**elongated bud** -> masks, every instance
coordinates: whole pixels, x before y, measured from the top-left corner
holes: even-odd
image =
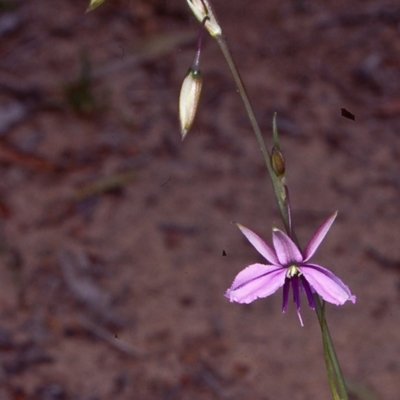
[[[86,13],[91,11],[93,10],[102,4],[105,0],[91,0],[91,1],[88,8],[87,7]]]
[[[181,128],[182,140],[183,140],[193,123],[199,101],[202,85],[202,77],[199,69],[197,68],[191,67],[188,72],[182,84],[180,95],[179,104],[179,112]]]
[[[201,22],[207,17],[209,17],[205,24],[205,28],[207,29],[211,36],[216,37],[221,36],[222,32],[221,28],[216,19],[214,13],[208,0],[187,0],[188,4],[196,18]]]
[[[275,147],[273,147],[271,153],[271,166],[277,177],[283,177],[285,173],[285,161],[283,155],[280,150],[279,150]]]

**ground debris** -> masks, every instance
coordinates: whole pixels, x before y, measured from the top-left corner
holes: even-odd
[[[114,174],[110,176],[106,177],[102,177],[86,184],[77,189],[76,190],[73,196],[73,200],[77,201],[81,201],[89,197],[97,195],[119,189],[123,187],[130,182],[136,178],[137,174],[136,169]]]
[[[87,258],[84,254],[79,255],[70,251],[64,249],[59,252],[58,257],[59,264],[67,287],[74,298],[84,305],[86,310],[100,323],[120,327],[123,325],[122,319],[118,317],[112,307],[112,300],[111,295],[103,290],[88,274],[83,271],[89,262]]]
[[[33,342],[29,342],[21,345],[17,345],[17,350],[11,354],[9,354],[4,358],[3,367],[6,374],[11,375],[18,374],[24,371],[34,365],[54,362],[53,357],[48,354],[38,345]]]
[[[30,153],[25,152],[16,148],[10,144],[3,140],[0,140],[0,162],[5,163],[15,164],[27,168],[31,170],[42,172],[54,172],[60,169],[58,165],[52,161],[43,157]]]
[[[6,134],[12,126],[22,121],[26,118],[28,114],[27,109],[21,102],[16,101],[12,101],[7,103],[0,106],[0,137]]]

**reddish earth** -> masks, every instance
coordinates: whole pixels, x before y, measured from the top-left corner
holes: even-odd
[[[203,92],[195,125],[183,143],[180,139],[177,106],[180,84],[194,57],[199,24],[193,19],[184,0],[109,1],[87,15],[85,0],[1,1],[0,6],[0,190],[1,255],[0,284],[0,400],[217,399],[291,400],[330,399],[317,319],[303,303],[304,329],[300,326],[292,303],[287,313],[281,314],[281,292],[249,305],[232,304],[223,296],[237,272],[260,258],[230,221],[239,221],[270,240],[272,224],[281,225],[261,154],[217,44],[207,36],[202,53]],[[339,209],[339,217],[314,259],[342,278],[357,296],[356,305],[327,306],[327,319],[353,400],[399,400],[400,384],[400,245],[400,164],[400,6],[394,1],[253,0],[249,2],[214,0],[216,11],[242,75],[269,147],[273,112],[277,111],[296,228],[302,245],[327,215]],[[342,107],[355,114],[355,122],[340,115]]]

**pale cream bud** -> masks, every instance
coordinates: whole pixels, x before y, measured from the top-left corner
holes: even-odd
[[[202,79],[201,74],[199,69],[195,68],[190,68],[182,84],[179,101],[179,112],[181,128],[182,140],[183,140],[188,131],[191,127],[193,123],[199,101],[202,85]]]
[[[102,4],[105,0],[91,0],[91,1],[88,8],[87,8],[86,12],[89,12],[93,10]]]
[[[205,24],[206,29],[207,29],[211,36],[216,37],[221,36],[222,32],[221,28],[216,19],[211,6],[208,0],[187,0],[187,2],[192,11],[195,16],[199,21],[199,22],[203,22],[204,18],[209,17]]]

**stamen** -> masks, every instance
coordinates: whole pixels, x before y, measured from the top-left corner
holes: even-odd
[[[301,326],[304,327],[304,325],[300,312],[300,308],[299,310],[298,308],[297,313]]]
[[[287,268],[286,277],[288,278],[292,278],[294,276],[298,275],[300,271],[298,269],[296,265],[291,265]]]
[[[299,279],[297,275],[296,275],[291,278],[293,293],[293,299],[296,305],[297,311],[297,312],[301,326],[304,326],[300,312],[300,298],[299,283]]]

